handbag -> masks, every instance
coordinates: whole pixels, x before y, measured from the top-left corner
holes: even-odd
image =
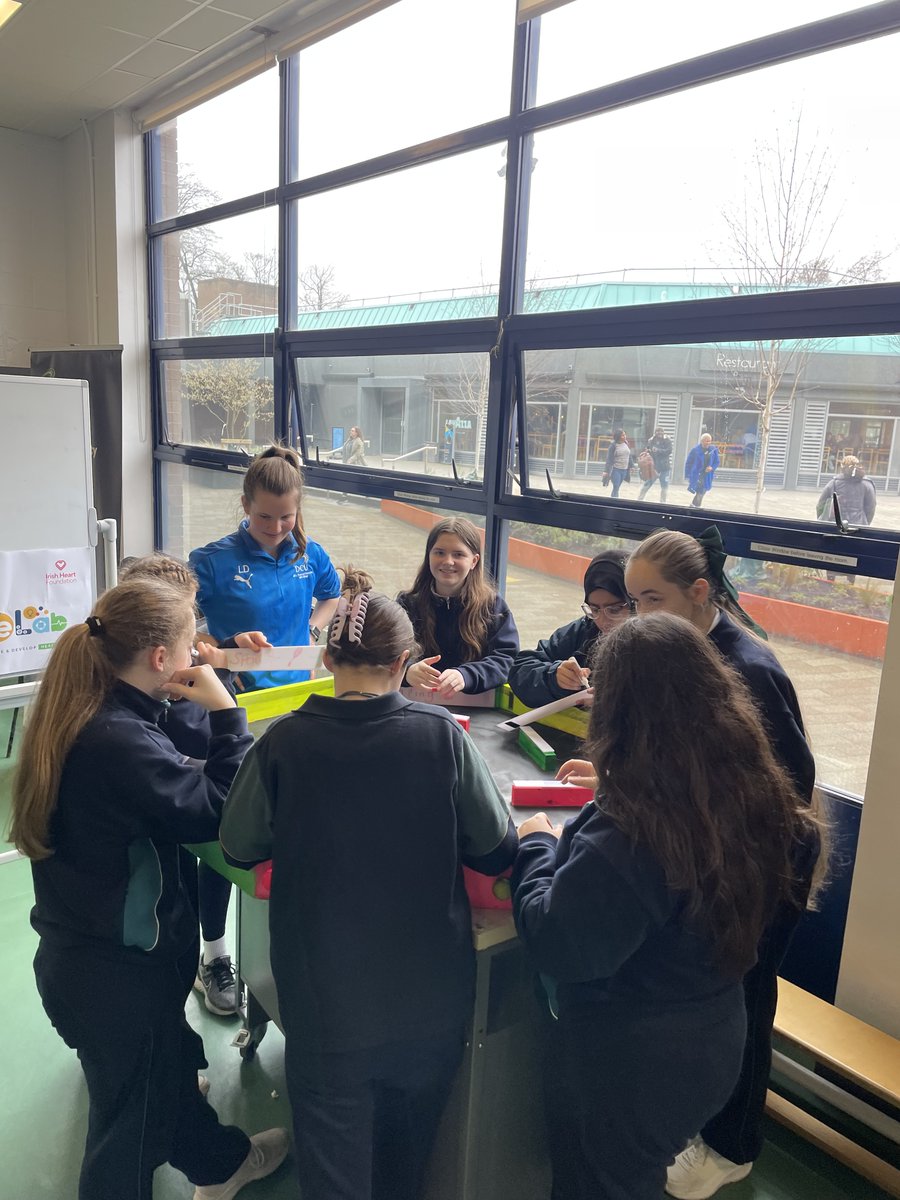
[[[639,453],[637,461],[640,478],[644,481],[652,481],[656,479],[658,474],[651,454],[646,448]]]
[[[601,478],[602,486],[605,487],[609,486],[610,482],[610,476],[608,472],[604,472]]]

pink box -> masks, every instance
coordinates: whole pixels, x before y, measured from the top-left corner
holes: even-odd
[[[467,715],[458,714],[454,713],[453,716],[466,732],[470,731],[471,718]]]
[[[494,877],[480,874],[464,866],[463,871],[465,887],[472,907],[510,910],[512,905],[509,882],[511,868],[502,874]]]
[[[529,781],[513,781],[511,792],[511,805],[515,807],[541,809],[555,807],[580,808],[594,799],[594,792],[591,788],[578,786],[557,781]]]

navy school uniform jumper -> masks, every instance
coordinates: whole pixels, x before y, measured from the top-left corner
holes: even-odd
[[[272,966],[286,1043],[286,1070],[293,1112],[296,1153],[303,1200],[417,1200],[430,1147],[460,1058],[474,991],[474,955],[469,907],[460,864],[494,875],[512,863],[518,841],[508,811],[475,745],[445,709],[410,702],[395,692],[358,702],[314,695],[297,712],[276,722],[249,753],[227,800],[220,837],[228,859],[244,863],[273,858],[269,915]]]
[[[744,978],[747,1032],[740,1078],[726,1105],[701,1129],[703,1140],[714,1150],[737,1165],[755,1161],[761,1153],[763,1141],[762,1125],[772,1057],[771,1038],[777,1004],[777,974],[803,911],[784,904],[776,913],[759,946],[757,963]],[[770,648],[721,611],[708,635],[727,662],[741,675],[755,700],[777,760],[789,772],[801,798],[811,802],[815,779],[815,761],[806,738],[797,695],[789,678]],[[797,877],[805,881],[808,890],[816,855],[807,849],[795,862]]]
[[[243,630],[260,628],[274,646],[304,646],[309,644],[309,618],[315,602],[340,596],[340,580],[325,550],[316,541],[308,540],[304,554],[297,559],[298,545],[292,533],[280,544],[274,557],[250,536],[246,518],[234,533],[191,552],[188,562],[199,582],[197,601],[212,636],[221,641]],[[247,689],[252,690],[300,682],[309,678],[309,671],[248,672],[242,672],[241,679]]]
[[[460,633],[461,597],[441,597],[432,590],[430,599],[434,609],[436,650],[425,649],[425,657],[440,653],[440,661],[434,665],[436,670],[458,669],[466,682],[462,691],[470,695],[485,692],[505,684],[519,647],[519,636],[511,611],[502,596],[496,596],[493,614],[488,624],[487,643],[481,656],[475,661],[466,661],[466,654],[471,650]],[[414,598],[411,593],[399,593],[397,601],[410,617],[418,641],[422,646],[422,632],[418,624]]]
[[[535,650],[519,650],[509,674],[509,684],[515,695],[530,708],[536,708],[572,694],[572,690],[560,688],[555,674],[563,661],[573,657],[581,667],[587,667],[600,631],[592,619],[585,616],[556,630],[549,638],[540,640]]]
[[[187,699],[174,699],[161,718],[160,727],[180,752],[201,766],[207,756],[211,735],[210,715],[205,708]],[[228,906],[231,892],[231,881],[206,863],[197,860],[197,878],[198,894],[196,906],[200,922],[202,938],[207,941],[214,941],[225,937]],[[215,674],[234,696],[234,673],[218,668]],[[234,639],[227,639],[219,643],[221,649],[234,648]]]
[[[79,1200],[151,1200],[153,1170],[167,1160],[198,1186],[225,1182],[249,1153],[249,1140],[240,1129],[219,1125],[215,1112],[198,1092],[197,1072],[205,1063],[202,1042],[185,1021],[184,1006],[195,976],[198,957],[195,860],[180,844],[215,839],[225,793],[251,741],[244,712],[236,708],[211,713],[207,760],[202,769],[188,763],[158,726],[166,705],[121,680],[114,685],[98,714],[85,726],[66,758],[50,832],[51,857],[32,863],[35,899],[31,922],[41,939],[33,967],[44,1008],[63,1040],[78,1053],[89,1091],[89,1125],[79,1185]]]
[[[686,919],[684,897],[668,888],[660,863],[621,833],[595,802],[566,825],[559,840],[549,833],[531,833],[522,840],[512,877],[515,924],[537,969],[555,981],[558,1021],[547,1020],[545,1047],[549,1130],[554,1169],[553,1200],[662,1200],[667,1164],[728,1097],[738,1076],[745,1031],[742,985],[716,965],[711,941]]]

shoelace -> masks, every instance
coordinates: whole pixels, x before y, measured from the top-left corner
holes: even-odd
[[[211,973],[216,983],[217,988],[221,991],[235,986],[235,969],[229,957],[218,957],[211,963],[206,965],[206,969]]]

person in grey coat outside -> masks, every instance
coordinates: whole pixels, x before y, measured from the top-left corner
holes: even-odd
[[[853,455],[845,455],[840,462],[840,472],[825,486],[817,502],[817,518],[821,521],[831,521],[833,517],[832,496],[837,496],[843,521],[850,525],[866,527],[870,525],[874,518],[877,500],[875,488],[862,469],[859,458]],[[834,572],[826,572],[826,577],[832,581],[835,577]],[[849,583],[855,582],[855,575],[848,575]]]

